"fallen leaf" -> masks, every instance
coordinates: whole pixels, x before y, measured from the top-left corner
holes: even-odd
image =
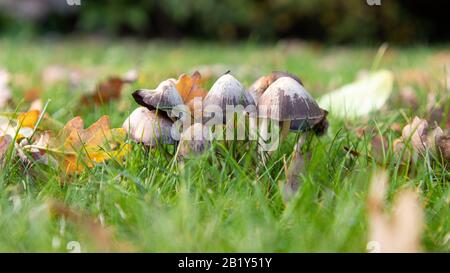
[[[392,91],[394,76],[389,70],[379,70],[381,71],[374,72],[354,82],[344,86],[330,93],[325,95],[319,99],[318,103],[320,107],[329,110],[330,114],[343,118],[355,118],[365,116],[372,112],[380,109],[386,102]]]
[[[84,129],[84,122],[79,116],[68,122],[55,138],[48,142],[50,144],[45,147],[35,144],[24,147],[24,149],[38,149],[52,154],[60,163],[60,167],[64,170],[66,174],[74,174],[83,171],[86,167],[91,168],[110,159],[114,159],[120,162],[128,153],[130,149],[130,145],[125,143],[126,133],[122,128],[117,128],[111,129],[108,115],[103,117],[86,129]]]
[[[195,112],[194,111],[194,104],[193,99],[198,98],[203,99],[207,94],[206,90],[200,87],[201,80],[201,76],[199,72],[195,71],[191,76],[184,74],[180,75],[176,83],[176,88],[181,96],[184,103],[191,109],[191,113]]]
[[[35,122],[38,120],[35,117],[36,113],[32,112],[27,112],[19,114],[18,118],[13,118],[12,115],[9,117],[4,116],[0,116],[0,136],[7,135],[11,136],[12,138],[16,138],[17,143],[24,137],[28,138],[33,134],[34,130]],[[18,120],[19,117],[22,120]]]
[[[392,215],[388,215],[385,211],[385,197],[388,185],[388,179],[387,174],[383,172],[374,175],[371,182],[367,203],[369,218],[369,245],[378,247],[372,251],[385,253],[398,252],[421,252],[421,236],[424,224],[424,217],[423,208],[421,207],[417,193],[409,189],[405,189],[396,194],[393,204]]]
[[[38,120],[40,115],[40,111],[38,110],[31,110],[31,111],[20,113],[17,118],[21,127],[25,127],[34,128]]]
[[[82,98],[82,104],[89,105],[93,103],[98,105],[106,103],[114,99],[120,98],[122,87],[124,82],[121,78],[115,77],[110,77],[109,79],[97,85],[93,93],[88,95],[84,95]]]
[[[24,100],[29,103],[34,101],[40,98],[40,97],[42,93],[42,89],[37,87],[29,89],[26,93],[25,91],[24,98]]]

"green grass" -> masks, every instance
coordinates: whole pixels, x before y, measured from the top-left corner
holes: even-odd
[[[187,161],[184,173],[157,150],[148,151],[135,144],[123,167],[109,163],[99,165],[71,178],[61,187],[61,172],[38,164],[26,166],[16,160],[7,161],[0,175],[0,251],[26,252],[45,251],[65,252],[68,241],[80,241],[82,251],[97,251],[92,238],[76,225],[61,218],[50,217],[43,206],[48,198],[55,198],[113,228],[117,239],[131,243],[136,251],[163,252],[181,251],[300,252],[365,252],[367,242],[367,223],[366,198],[371,175],[377,170],[386,169],[390,175],[389,204],[395,193],[404,188],[415,187],[420,190],[421,202],[425,208],[426,223],[422,240],[425,251],[449,251],[450,214],[449,203],[450,197],[448,165],[420,159],[407,170],[398,163],[389,151],[378,164],[368,155],[372,153],[370,142],[373,135],[381,134],[387,137],[390,145],[399,134],[389,129],[393,122],[404,124],[415,115],[428,116],[425,109],[428,87],[417,85],[420,107],[416,112],[392,98],[384,111],[367,119],[350,122],[331,118],[329,133],[310,144],[311,159],[307,163],[302,185],[296,197],[287,206],[283,203],[278,187],[278,181],[284,179],[282,156],[290,153],[296,136],[292,134],[265,166],[258,159],[256,149],[239,149],[239,153],[233,155],[225,149],[219,154],[212,153]],[[110,41],[28,41],[1,39],[0,44],[0,67],[5,67],[15,76],[12,85],[15,103],[20,111],[29,107],[21,98],[27,88],[40,85],[41,71],[50,64],[61,64],[77,69],[90,71],[84,80],[100,80],[111,74],[120,74],[137,67],[142,74],[138,83],[124,87],[121,100],[98,107],[79,107],[79,96],[89,88],[73,88],[63,83],[44,88],[43,99],[51,99],[47,112],[53,118],[64,123],[79,114],[88,126],[102,115],[110,115],[112,127],[120,127],[127,116],[137,106],[130,95],[135,89],[143,87],[152,88],[165,78],[174,77],[199,65],[225,64],[245,86],[249,86],[256,78],[273,70],[287,70],[300,76],[314,97],[353,80],[359,70],[371,68],[377,48],[333,48],[304,45],[296,46],[240,44],[221,45],[190,42],[154,42],[146,43]],[[442,81],[440,75],[428,65],[433,55],[442,51],[449,52],[450,47],[436,48],[421,47],[392,49],[382,60],[380,66],[396,72],[414,68],[432,72],[430,84]],[[367,124],[379,129],[359,139],[353,129]],[[360,157],[352,157],[343,147],[359,151]],[[394,98],[400,88],[396,84]],[[209,89],[214,79],[206,83]]]

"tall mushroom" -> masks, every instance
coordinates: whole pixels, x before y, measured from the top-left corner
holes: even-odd
[[[297,81],[290,77],[281,77],[271,84],[259,98],[258,111],[258,115],[262,120],[262,135],[263,138],[267,138],[267,127],[269,120],[278,122],[281,127],[281,133],[280,140],[284,139],[290,130],[301,131],[305,131],[325,126],[326,120],[326,111],[320,108],[316,102],[303,86]]]
[[[293,74],[288,72],[278,71],[273,71],[273,72],[265,76],[263,76],[259,78],[249,87],[249,91],[253,98],[257,105],[259,100],[259,99],[265,91],[271,84],[277,80],[282,77],[289,77],[293,79],[299,83],[299,84],[303,85],[303,84],[300,78]]]
[[[289,200],[296,191],[298,187],[298,177],[304,166],[303,155],[301,149],[309,132],[313,132],[317,135],[321,135],[326,131],[328,124],[326,117],[328,112],[320,108],[316,102],[301,84],[300,82],[290,77],[280,77],[269,86],[264,92],[259,99],[258,110],[259,117],[264,121],[263,124],[266,128],[262,128],[262,133],[268,132],[267,125],[269,121],[275,122],[279,122],[281,129],[281,141],[286,137],[290,130],[298,132],[305,132],[299,139],[294,149],[292,158],[287,171],[286,178],[287,182],[283,187],[284,199]],[[263,141],[267,141],[267,135],[262,134]]]

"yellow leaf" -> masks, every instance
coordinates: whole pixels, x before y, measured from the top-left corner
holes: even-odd
[[[38,110],[30,110],[30,111],[18,114],[18,118],[17,118],[21,127],[25,127],[34,128],[38,120],[40,115],[40,111]]]
[[[69,121],[60,132],[56,139],[52,139],[49,147],[34,147],[54,154],[56,159],[60,162],[62,168],[66,174],[72,174],[81,172],[86,168],[92,168],[97,164],[102,163],[108,160],[113,159],[119,162],[129,153],[130,149],[129,144],[125,144],[126,132],[121,128],[110,129],[109,116],[102,116],[99,120],[86,129],[84,129],[84,122],[79,116]]]

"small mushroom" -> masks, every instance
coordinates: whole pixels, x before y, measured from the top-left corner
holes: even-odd
[[[140,89],[132,93],[132,95],[135,100],[138,104],[147,108],[150,110],[162,110],[168,112],[173,108],[184,103],[181,97],[176,88],[175,81],[176,80],[170,79],[161,82],[155,90]]]
[[[249,87],[249,91],[257,105],[259,99],[269,86],[277,80],[282,77],[289,77],[293,79],[299,83],[299,84],[303,85],[303,84],[300,78],[288,72],[276,71],[274,71],[268,75],[264,76],[263,76],[258,79]]]
[[[159,144],[174,144],[175,140],[172,136],[172,121],[162,112],[158,112],[155,110],[151,111],[144,107],[139,107],[133,111],[123,124],[122,127],[129,135],[132,140],[139,143],[142,143],[147,146],[153,147]]]
[[[184,131],[180,134],[179,152],[178,153],[181,158],[186,157],[190,155],[199,155],[203,153],[208,149],[209,149],[211,145],[210,141],[207,137],[208,131],[207,127],[200,123],[195,123],[189,127]]]
[[[282,140],[290,130],[297,131],[307,131],[315,129],[319,135],[327,129],[326,116],[328,112],[320,108],[316,102],[303,86],[296,80],[290,77],[281,77],[271,84],[260,97],[258,107],[258,113],[260,118],[273,120],[281,123],[282,130],[281,135]]]
[[[226,118],[227,106],[237,106],[241,105],[245,108],[250,105],[256,105],[251,95],[237,79],[227,72],[227,73],[222,76],[215,82],[205,98],[203,102],[204,116],[207,119],[211,118],[214,111],[211,110],[210,106],[215,106],[219,107],[222,111],[223,117],[223,123],[226,124]]]

